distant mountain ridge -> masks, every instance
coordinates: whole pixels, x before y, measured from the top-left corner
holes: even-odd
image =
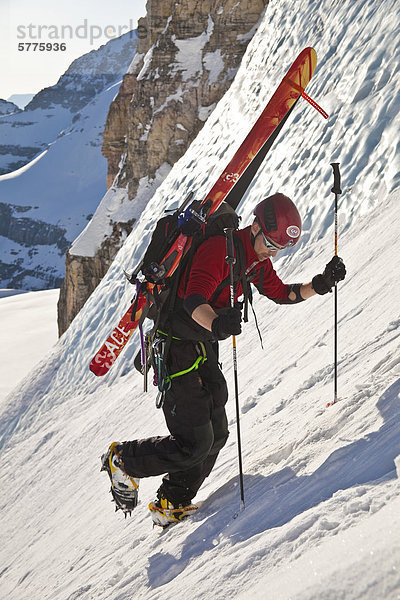
[[[16,106],[17,112],[0,120],[0,174],[10,173],[25,165],[48,146],[57,136],[62,129],[70,124],[71,116],[78,112],[108,86],[123,76],[126,69],[132,60],[137,41],[137,32],[129,32],[119,38],[113,40],[73,61],[70,66],[55,85],[44,89],[37,93],[22,111]]]
[[[28,111],[32,111],[38,108],[47,109],[58,105],[68,109],[71,113],[75,113],[84,107],[94,97],[115,81],[116,76],[122,77],[124,73],[120,66],[129,65],[132,60],[132,46],[136,47],[137,39],[137,33],[132,31],[118,39],[120,48],[116,51],[116,40],[112,40],[98,50],[94,50],[73,61],[67,71],[63,74],[55,85],[44,89],[37,93],[24,109]]]
[[[102,136],[109,106],[117,92],[123,75],[134,57],[137,41],[137,32],[130,32],[75,60],[56,85],[45,89],[38,93],[23,111],[10,103],[5,107],[8,111],[15,107],[17,112],[0,117],[0,286],[35,290],[60,286],[64,275],[64,254],[66,249],[86,225],[106,188],[106,162],[101,153]]]
[[[12,94],[7,100],[7,101],[15,104],[18,108],[23,109],[25,108],[27,104],[31,101],[35,94]]]
[[[21,109],[15,104],[12,102],[6,100],[0,99],[0,115],[3,115],[12,114],[16,112],[20,112]]]

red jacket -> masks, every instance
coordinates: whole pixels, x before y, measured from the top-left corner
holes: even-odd
[[[190,273],[187,283],[186,291],[184,290],[186,279],[185,274],[181,279],[177,294],[182,298],[188,299],[193,311],[195,306],[209,301],[217,287],[229,274],[229,265],[225,262],[226,252],[226,236],[219,235],[211,237],[201,244],[194,256],[190,268]],[[250,234],[250,225],[246,228],[233,232],[242,241],[245,253],[246,275],[251,277],[251,281],[263,295],[278,301],[287,301],[289,292],[289,286],[283,283],[274,270],[270,259],[259,261],[252,245]],[[227,285],[213,304],[214,308],[228,307],[230,303],[230,289]],[[236,285],[235,300],[242,294],[242,288],[240,280]],[[260,282],[260,268],[264,269],[261,289]]]

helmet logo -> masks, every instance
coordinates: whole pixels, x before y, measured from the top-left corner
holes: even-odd
[[[286,230],[287,235],[292,238],[298,238],[300,235],[300,228],[294,225],[293,226],[289,226]]]

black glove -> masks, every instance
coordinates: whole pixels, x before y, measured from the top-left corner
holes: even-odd
[[[327,265],[323,273],[315,276],[312,280],[312,286],[317,294],[322,295],[332,291],[332,287],[339,281],[344,280],[346,273],[346,269],[343,260],[339,257],[336,254]]]
[[[232,335],[239,335],[241,332],[241,324],[242,316],[240,308],[236,307],[223,309],[218,316],[214,320],[212,323],[212,332],[217,340],[223,340]]]

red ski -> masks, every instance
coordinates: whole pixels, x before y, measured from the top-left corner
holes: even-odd
[[[293,63],[253,127],[219,178],[201,203],[199,209],[207,203],[207,219],[220,205],[225,200],[236,208],[237,202],[230,197],[235,189],[245,183],[246,189],[285,121],[289,113],[300,96],[310,101],[304,90],[313,75],[317,61],[315,49],[309,47],[303,50]],[[90,369],[95,375],[100,376],[106,374],[119,355],[130,337],[137,327],[141,316],[148,301],[140,292],[139,297],[132,304],[90,363]],[[167,277],[172,275],[176,269],[184,253],[189,250],[191,242],[190,237],[180,234],[166,255],[162,262],[167,271]],[[238,196],[243,196],[244,190]],[[131,315],[134,308],[135,314]]]

